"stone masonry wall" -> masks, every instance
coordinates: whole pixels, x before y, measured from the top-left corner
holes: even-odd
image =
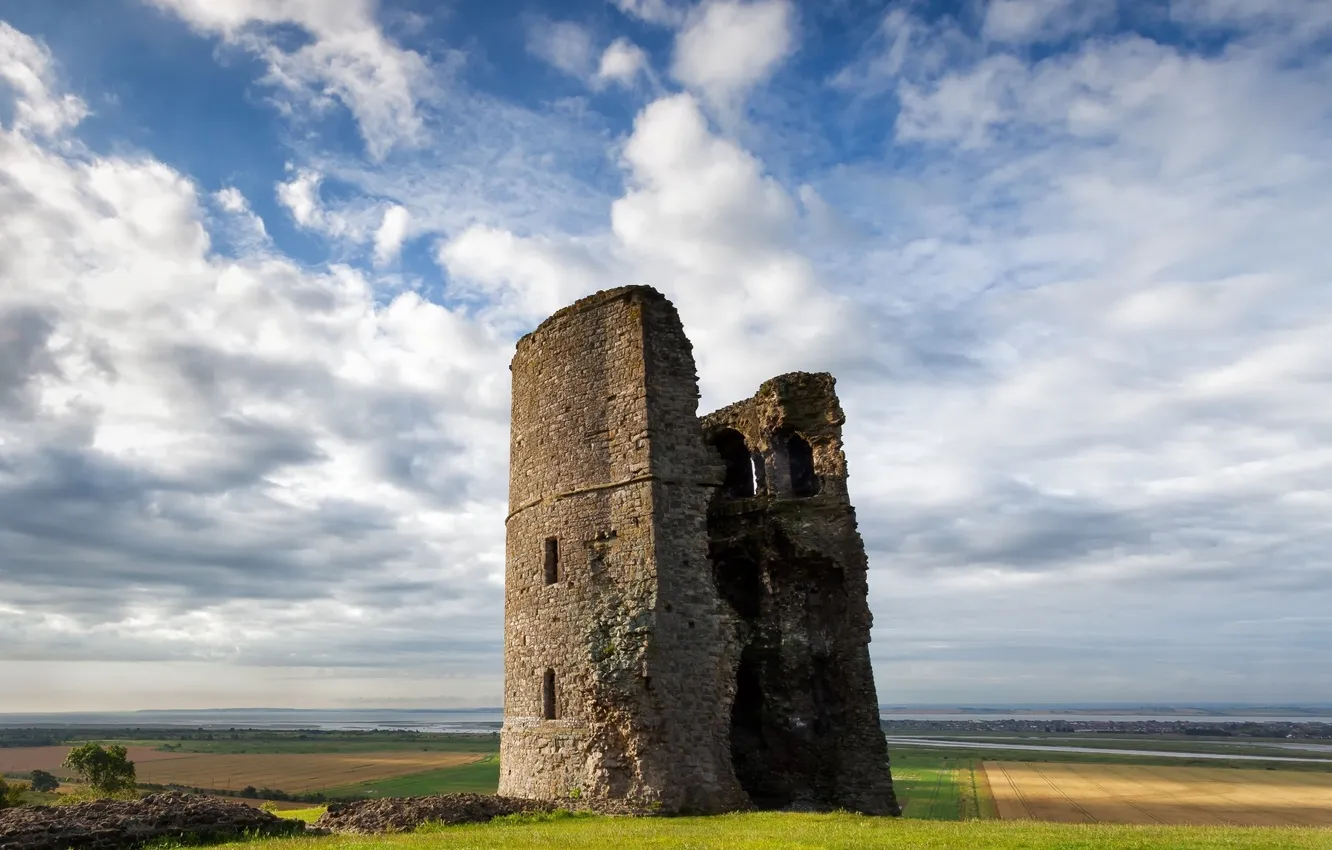
[[[844,808],[872,814],[898,814],[868,652],[872,617],[867,604],[867,558],[846,489],[847,468],[841,440],[843,416],[830,374],[792,373],[767,381],[753,398],[728,406],[702,419],[709,442],[735,441],[733,463],[759,462],[752,496],[718,489],[710,510],[711,558],[718,586],[736,613],[741,656],[731,732],[736,773],[755,804],[764,808]],[[800,440],[809,446],[813,478],[800,487]],[[745,452],[740,453],[734,434],[743,436]]]
[[[698,420],[698,387],[692,350],[673,305],[650,287],[626,287],[595,294],[559,311],[518,342],[514,358],[509,517],[506,537],[505,722],[501,738],[500,795],[545,800],[613,800],[661,812],[716,812],[750,807],[844,807],[871,813],[896,813],[869,661],[865,555],[845,489],[846,470],[840,435],[842,419],[830,376],[796,373],[766,382],[755,397]],[[750,450],[760,456],[760,493],[731,493],[753,485]],[[729,434],[729,456],[708,444]]]
[[[726,671],[717,663],[720,604],[706,568],[706,529],[702,522],[710,468],[693,468],[706,454],[695,428],[692,446],[677,411],[698,399],[693,359],[673,307],[651,289],[631,287],[599,293],[560,311],[519,342],[513,363],[510,505],[506,543],[505,724],[501,738],[501,795],[548,799],[579,797],[619,799],[668,811],[719,811],[745,802],[726,757]],[[544,561],[548,538],[558,540],[558,580],[548,585]],[[544,693],[547,670],[554,674],[556,717],[547,720]],[[693,505],[695,536],[678,532],[680,505]],[[660,606],[662,585],[668,586],[674,600]],[[698,568],[692,579],[683,572],[690,559]]]

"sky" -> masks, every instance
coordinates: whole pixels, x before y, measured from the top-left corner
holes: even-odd
[[[849,485],[869,555],[873,661],[880,703],[1332,702],[1332,250],[1332,5],[1323,0],[1002,0],[947,3],[762,0],[529,2],[393,0],[0,0],[0,712],[232,707],[442,708],[500,705],[510,359],[516,339],[556,308],[603,287],[654,285],[677,304],[698,358],[703,413],[752,394],[763,379],[791,370],[834,372],[845,411]]]

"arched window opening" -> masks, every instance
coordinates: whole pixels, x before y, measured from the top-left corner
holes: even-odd
[[[806,497],[814,495],[818,492],[818,480],[815,473],[813,453],[810,445],[800,434],[792,434],[787,441],[787,450],[793,495],[797,497]]]
[[[559,546],[557,537],[547,537],[544,543],[544,569],[545,585],[555,584],[559,579]]]
[[[553,669],[546,669],[543,676],[542,693],[542,715],[544,720],[554,720],[557,716],[557,710],[555,688],[555,674]]]
[[[712,444],[721,456],[725,464],[725,475],[722,489],[727,498],[747,498],[755,495],[755,468],[743,435],[733,429],[726,429],[719,432],[712,440]]]

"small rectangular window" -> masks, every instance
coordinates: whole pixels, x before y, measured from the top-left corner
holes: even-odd
[[[544,674],[542,687],[543,711],[543,719],[548,720],[556,719],[555,673],[552,669],[547,669]]]
[[[559,579],[559,552],[558,539],[554,537],[549,537],[545,539],[544,550],[544,566],[545,584],[550,585],[556,583]]]

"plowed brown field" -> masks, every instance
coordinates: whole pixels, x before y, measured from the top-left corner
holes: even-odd
[[[192,787],[240,790],[247,786],[274,788],[289,792],[305,792],[366,781],[382,779],[464,764],[478,760],[482,755],[467,753],[391,751],[381,753],[321,754],[207,754],[160,751],[145,747],[130,747],[129,758],[135,762],[138,780],[145,783],[176,784]],[[0,748],[0,772],[25,772],[41,768],[64,778],[70,773],[60,766],[70,748],[61,747]]]
[[[1069,822],[1095,822],[1141,824],[1205,824],[1255,826],[1332,826],[1332,774],[1296,771],[1062,763],[984,762],[984,766],[1000,818]]]

